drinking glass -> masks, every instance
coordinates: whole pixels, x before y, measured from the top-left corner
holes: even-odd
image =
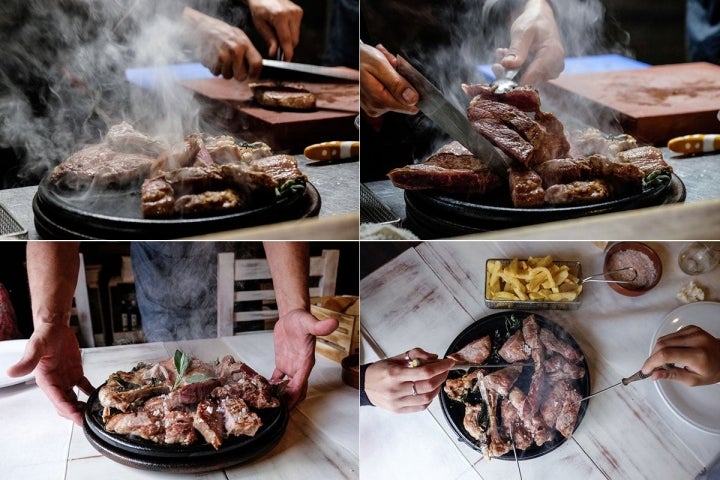
[[[678,259],[678,263],[681,269],[687,274],[692,275],[696,275],[708,272],[714,269],[720,262],[720,250],[717,245],[704,242],[693,242],[686,246],[680,253]]]

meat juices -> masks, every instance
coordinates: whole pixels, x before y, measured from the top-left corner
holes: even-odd
[[[510,452],[514,441],[515,448],[522,451],[534,445],[541,446],[560,435],[568,439],[574,430],[579,412],[581,394],[574,385],[587,374],[581,364],[583,357],[575,348],[555,335],[552,330],[540,326],[532,314],[523,320],[522,324],[497,350],[499,356],[514,365],[493,372],[483,369],[474,370],[460,377],[447,379],[444,389],[451,401],[463,403],[465,411],[462,423],[465,432],[476,441],[485,455],[493,458]],[[485,342],[491,336],[486,336],[469,344],[451,356],[458,354],[469,347],[476,348],[479,341]],[[517,385],[528,384],[518,380],[528,375],[530,379],[526,392]],[[468,400],[473,392],[479,392],[484,401]],[[532,372],[526,369],[525,363],[529,359],[533,360]]]
[[[245,364],[236,361],[230,356],[226,356],[214,366],[194,359],[178,384],[173,359],[169,359],[154,365],[140,364],[130,372],[114,372],[99,390],[98,397],[103,408],[103,418],[106,430],[120,434],[136,435],[156,443],[189,445],[201,437],[216,449],[220,448],[224,440],[232,436],[254,436],[263,424],[257,412],[264,409],[280,407],[280,401],[274,396],[273,389],[266,379]]]

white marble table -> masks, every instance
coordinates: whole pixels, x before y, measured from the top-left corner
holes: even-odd
[[[0,389],[0,422],[4,432],[0,441],[0,477],[8,479],[105,479],[122,478],[126,480],[151,478],[258,479],[294,479],[301,478],[352,479],[358,477],[358,422],[357,391],[342,382],[340,365],[320,356],[311,375],[308,396],[291,414],[287,429],[280,443],[269,453],[247,464],[207,474],[189,475],[156,473],[123,466],[99,454],[86,439],[82,429],[57,416],[49,402],[34,383]],[[140,361],[153,361],[170,357],[178,347],[201,358],[213,359],[229,353],[248,363],[265,376],[271,376],[274,363],[272,332],[260,332],[217,339],[145,344],[87,349],[82,352],[86,376],[96,386],[102,383],[112,371],[130,368]]]
[[[474,320],[499,311],[488,309],[483,303],[485,259],[553,255],[556,259],[581,260],[584,274],[602,272],[603,250],[591,242],[445,242],[427,242],[407,251],[361,280],[362,324],[381,351],[375,352],[367,340],[362,345],[363,363],[406,351],[417,346],[442,355],[456,335]],[[652,381],[643,381],[608,392],[591,400],[582,422],[571,439],[547,455],[521,462],[523,480],[541,479],[692,479],[720,458],[720,437],[685,424],[663,401]],[[652,338],[666,314],[680,305],[674,294],[691,279],[677,267],[677,255],[685,243],[649,243],[661,256],[664,272],[658,287],[645,295],[632,298],[616,294],[606,284],[586,283],[580,310],[561,312],[538,312],[569,330],[584,352],[590,367],[592,392],[608,386],[638,370],[648,354]],[[373,407],[361,407],[360,420],[361,478],[366,479],[400,478],[425,479],[519,479],[515,462],[482,459],[480,454],[460,442],[447,423],[437,398],[426,411],[401,416]],[[709,292],[709,301],[720,299],[720,268],[694,278]]]

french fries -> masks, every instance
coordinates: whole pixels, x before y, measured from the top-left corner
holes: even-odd
[[[509,263],[499,260],[491,260],[487,261],[486,284],[486,298],[490,300],[511,301],[550,301],[555,302],[574,301],[583,290],[578,277],[571,272],[568,264],[555,264],[551,255],[539,258],[531,257],[526,260],[512,259]]]

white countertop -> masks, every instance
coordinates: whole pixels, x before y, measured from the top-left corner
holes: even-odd
[[[152,478],[257,479],[338,478],[353,479],[358,477],[358,391],[342,383],[340,365],[317,355],[316,365],[310,377],[308,396],[290,415],[290,420],[282,440],[267,454],[247,464],[205,474],[188,475],[151,472],[124,466],[101,455],[88,443],[81,428],[58,416],[47,399],[34,383],[0,388],[0,423],[4,431],[0,445],[1,477],[9,479],[77,479],[122,478],[126,480]],[[140,361],[155,361],[170,357],[177,347],[202,359],[213,359],[228,354],[244,361],[267,377],[271,376],[274,363],[272,332],[260,332],[216,339],[145,344],[87,349],[83,350],[83,362],[86,376],[97,387],[115,370],[128,370]]]
[[[552,255],[559,260],[581,260],[584,276],[602,271],[603,251],[592,242],[427,242],[409,250],[361,280],[363,328],[372,336],[384,355],[392,356],[417,346],[442,355],[455,337],[475,320],[499,311],[487,308],[483,302],[486,259]],[[583,419],[572,438],[547,455],[521,462],[522,479],[692,479],[720,458],[720,436],[700,430],[680,419],[662,400],[653,382],[649,380],[614,389],[591,400]],[[592,392],[613,384],[638,370],[649,353],[652,338],[666,315],[680,305],[675,295],[683,285],[694,279],[706,288],[706,300],[720,300],[720,268],[694,278],[684,274],[677,265],[677,255],[686,242],[670,243],[646,242],[657,251],[663,263],[663,276],[657,287],[641,297],[624,297],[600,283],[585,284],[581,309],[574,311],[542,311],[538,313],[560,324],[577,340],[589,363]],[[360,408],[361,477],[365,479],[405,478],[420,479],[517,479],[516,463],[500,460],[484,461],[479,453],[459,441],[445,419],[438,399],[423,413],[400,415],[369,406]],[[366,340],[362,350],[364,363],[378,359]]]

